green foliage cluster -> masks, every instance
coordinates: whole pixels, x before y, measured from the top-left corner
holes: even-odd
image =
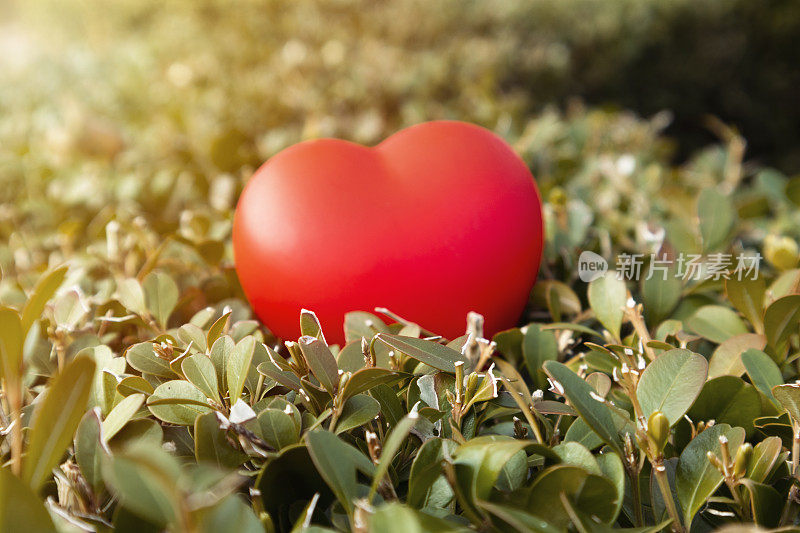
[[[707,531],[742,521],[760,528],[793,527],[797,521],[800,441],[800,272],[798,260],[800,181],[745,161],[745,140],[718,124],[719,142],[674,167],[663,114],[644,121],[629,113],[583,108],[528,114],[526,95],[505,87],[516,66],[502,62],[518,36],[491,32],[522,16],[493,2],[464,11],[484,17],[451,40],[439,38],[457,11],[429,9],[407,26],[392,24],[419,3],[374,3],[382,24],[364,25],[347,2],[333,2],[324,10],[306,2],[249,4],[227,14],[223,4],[121,3],[105,17],[90,17],[92,1],[84,12],[52,6],[47,15],[19,6],[19,16],[76,22],[80,40],[54,31],[50,44],[25,33],[8,33],[23,63],[0,56],[0,409],[0,531],[317,531],[598,531]],[[253,317],[236,279],[230,245],[231,209],[253,166],[287,144],[324,133],[370,143],[414,121],[443,117],[469,119],[488,125],[511,142],[536,174],[545,202],[547,241],[542,271],[521,326],[484,340],[480,316],[465,317],[465,336],[448,340],[389,310],[355,310],[345,318],[346,346],[328,346],[312,311],[299,315],[302,338],[278,340]],[[587,249],[610,259],[624,253],[674,259],[681,254],[763,254],[758,279],[647,279],[626,283],[610,275],[585,283],[578,278],[576,258]],[[272,28],[292,28],[292,40]]]

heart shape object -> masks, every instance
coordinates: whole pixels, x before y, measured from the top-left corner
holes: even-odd
[[[454,121],[433,121],[406,128],[372,148],[337,139],[320,139],[298,143],[276,154],[257,170],[239,198],[233,225],[233,243],[237,271],[244,290],[258,317],[280,338],[293,339],[299,336],[299,317],[302,307],[315,311],[330,342],[343,342],[342,323],[345,312],[384,307],[444,337],[454,338],[464,334],[469,310],[484,314],[486,336],[515,325],[535,282],[543,246],[542,202],[528,167],[499,136],[475,125]]]

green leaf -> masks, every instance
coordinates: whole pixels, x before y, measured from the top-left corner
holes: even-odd
[[[800,425],[800,384],[792,383],[794,384],[782,384],[772,388],[772,393],[783,409],[787,411],[796,425]]]
[[[780,493],[772,487],[749,479],[744,479],[740,482],[747,490],[749,497],[750,511],[755,523],[759,525],[772,528],[778,526],[785,499]]]
[[[206,352],[208,347],[207,346],[206,335],[202,329],[194,324],[189,323],[183,325],[178,328],[177,335],[180,340],[184,342],[187,348],[191,345],[192,349],[190,353],[195,351]]]
[[[109,346],[99,345],[80,350],[77,355],[89,357],[95,361],[96,365],[90,397],[92,406],[99,406],[103,414],[107,414],[112,408],[116,397],[118,385],[117,377],[124,373],[126,368],[126,360],[122,357],[115,357]]]
[[[650,326],[658,324],[668,317],[678,304],[682,295],[683,282],[677,274],[675,264],[670,264],[665,273],[661,272],[646,277],[642,282],[642,301],[647,322]]]
[[[560,322],[562,319],[562,314],[572,315],[580,313],[582,308],[580,299],[569,285],[557,280],[540,280],[535,285],[532,291],[531,296],[532,301],[539,307],[547,307],[555,322]]]
[[[478,402],[483,402],[491,400],[498,396],[498,381],[490,367],[483,376],[475,387],[474,391],[464,406],[465,411],[473,405]]]
[[[713,353],[709,361],[709,378],[719,377],[723,375],[740,376],[745,372],[745,367],[742,361],[742,354],[746,351],[751,349],[760,350],[764,349],[766,342],[766,338],[762,335],[748,333],[730,338],[720,344]]]
[[[554,333],[548,330],[544,330],[537,324],[532,324],[527,325],[521,346],[522,352],[529,373],[533,378],[538,389],[545,389],[546,379],[542,367],[545,361],[558,359],[558,348],[556,339]]]
[[[106,484],[111,487],[122,505],[142,517],[162,527],[176,521],[180,511],[180,495],[176,484],[180,476],[180,468],[176,460],[158,445],[147,442],[139,442],[127,447],[106,459],[103,466],[103,473]]]
[[[582,418],[577,418],[570,425],[564,436],[564,442],[576,442],[591,450],[598,448],[604,444],[603,439],[596,433],[592,429]],[[618,430],[621,428],[615,428]]]
[[[159,385],[147,401],[148,408],[156,418],[168,423],[189,426],[193,426],[198,415],[209,412],[213,409],[208,405],[205,395],[189,382],[182,380],[173,380]]]
[[[299,392],[303,387],[301,380],[292,371],[284,370],[279,368],[270,361],[259,364],[257,368],[258,372],[268,378],[271,379],[280,385],[296,392]]]
[[[688,350],[682,349],[674,349],[663,353],[646,367],[640,378],[636,392],[644,416],[649,417],[654,411],[660,411],[667,417],[671,426],[675,424],[691,406],[703,387],[707,377],[708,365],[705,358]]]
[[[23,325],[19,315],[16,311],[10,308],[0,308],[0,379],[4,379],[9,383],[13,383],[16,387],[21,380],[24,336]]]
[[[327,343],[319,320],[314,312],[303,308],[300,315],[300,325],[301,335],[313,337],[321,341],[327,346]]]
[[[792,269],[781,273],[773,282],[769,284],[767,291],[765,295],[767,304],[771,303],[785,296],[797,293],[798,287],[800,287],[800,269]]]
[[[95,370],[95,380],[89,397],[93,400],[91,406],[98,406],[103,414],[108,414],[112,409],[117,398],[117,393],[116,389],[118,384],[116,373],[107,369],[100,371]]]
[[[154,350],[152,342],[143,342],[130,346],[125,353],[125,358],[130,366],[142,373],[152,374],[156,376],[168,378],[175,378],[176,376],[170,367],[167,361],[157,356]]]
[[[381,416],[387,423],[390,428],[395,426],[405,414],[405,410],[401,402],[395,389],[384,384],[371,388],[370,395],[380,403],[381,407]]]
[[[185,433],[179,433],[176,427],[172,427],[162,428],[159,421],[148,418],[131,420],[108,444],[112,452],[124,449],[133,443],[142,442],[148,442],[160,445],[163,440],[165,435],[175,443],[175,434],[188,437],[188,431]],[[181,446],[185,446],[185,441]],[[188,453],[183,455],[188,457]]]
[[[140,376],[126,376],[117,383],[116,389],[119,394],[125,397],[129,396],[133,394],[141,393],[147,396],[151,395],[154,391],[154,387],[145,379]],[[120,359],[125,360],[122,358],[118,358]]]
[[[325,510],[336,498],[314,465],[306,446],[296,445],[287,448],[279,453],[277,457],[267,462],[256,480],[256,486],[260,493],[260,499],[254,498],[255,505],[261,504],[274,523],[277,531],[290,531],[297,518],[296,501],[307,502],[319,495],[317,507]],[[291,479],[293,483],[286,483],[286,479]]]
[[[727,295],[729,300],[733,305],[753,326],[756,333],[764,333],[764,297],[766,290],[766,284],[763,277],[737,279],[732,277],[725,281],[725,286]]]
[[[686,322],[686,326],[693,332],[715,343],[721,343],[732,337],[748,333],[747,327],[736,312],[726,307],[715,305],[707,305],[698,309]]]
[[[773,403],[776,407],[780,407],[771,390],[776,386],[783,384],[783,378],[780,370],[771,357],[762,351],[757,349],[749,349],[741,355],[742,362],[753,385]]]
[[[298,442],[300,437],[300,426],[293,420],[292,415],[278,409],[267,408],[258,414],[257,420],[260,431],[260,437],[276,450],[280,450]]]
[[[348,399],[345,403],[335,427],[335,432],[338,434],[363,425],[377,417],[380,411],[380,405],[376,400],[365,394],[358,394]]]
[[[527,385],[522,377],[517,371],[513,365],[501,359],[497,358],[495,362],[503,375],[502,380],[504,385],[511,395],[520,410],[524,413],[530,411],[530,407],[534,404],[533,399]]]
[[[103,437],[106,441],[110,440],[116,434],[128,423],[144,403],[145,398],[145,394],[133,394],[125,398],[116,405],[107,416],[102,425]]]
[[[535,409],[543,414],[565,415],[572,417],[576,417],[578,416],[577,412],[568,405],[559,401],[553,400],[542,400],[534,402]]]
[[[348,514],[352,516],[355,500],[360,496],[357,480],[357,471],[371,478],[375,473],[375,466],[362,452],[341,440],[335,434],[325,431],[313,431],[305,434],[305,439],[309,453],[318,471]]]
[[[416,412],[412,412],[401,420],[390,432],[382,444],[380,459],[378,463],[368,497],[368,500],[371,504],[379,485],[387,473],[392,461],[397,453],[408,437],[409,434],[418,420],[419,416]]]
[[[343,399],[347,399],[357,394],[368,391],[381,384],[392,384],[406,378],[407,375],[398,373],[387,369],[379,368],[364,368],[353,373],[339,394]]]
[[[66,264],[41,276],[35,286],[23,309],[21,321],[23,334],[23,338],[26,335],[32,325],[42,314],[48,301],[52,298],[65,279],[68,268]]]
[[[761,415],[761,404],[758,392],[755,388],[738,377],[730,376],[722,376],[707,381],[688,413],[689,418],[695,422],[701,421],[721,423],[726,423],[732,426],[744,427],[748,435],[752,433],[754,420]]]
[[[346,342],[360,341],[362,337],[371,340],[376,333],[390,333],[389,327],[377,316],[368,312],[358,311],[350,312],[345,315],[344,327]]]
[[[573,331],[602,339],[605,337],[593,329],[583,325],[564,322],[554,322],[549,324],[541,326],[543,330],[568,330]]]
[[[261,375],[257,370],[259,365],[270,361],[270,355],[265,344],[261,342],[256,342],[254,349],[253,357],[250,364],[245,382],[244,387],[249,393],[253,401],[257,401],[257,396],[262,395],[276,386],[276,382],[271,379],[262,379]]]
[[[511,493],[520,489],[527,480],[529,472],[528,459],[527,454],[523,449],[512,456],[502,469],[495,485],[496,490],[506,493]]]
[[[558,533],[563,531],[563,528],[557,527],[540,518],[515,507],[483,501],[478,501],[477,505],[498,518],[513,528],[512,531],[522,531],[536,533]]]
[[[614,517],[618,516],[623,504],[625,494],[626,478],[626,474],[624,466],[621,459],[617,454],[603,453],[595,457],[604,476],[608,479],[615,485],[617,495],[616,504],[616,508],[614,512]]]
[[[424,532],[435,533],[449,533],[470,531],[465,527],[459,527],[451,522],[426,513],[420,512],[400,503],[392,502],[379,507],[369,516],[369,523],[370,531],[385,533],[420,533]]]
[[[513,328],[496,333],[491,340],[496,343],[496,349],[498,353],[502,354],[507,361],[517,364],[522,360],[522,343],[524,336],[520,328]]]
[[[166,274],[159,272],[151,272],[143,281],[142,285],[145,297],[146,306],[150,313],[162,328],[166,328],[168,320],[178,302],[179,296],[179,290],[174,280]]]
[[[339,380],[339,370],[335,358],[325,343],[317,338],[309,336],[304,336],[299,339],[299,346],[313,374],[332,397],[335,394]]]
[[[209,356],[214,366],[216,377],[217,375],[218,390],[223,391],[227,390],[227,386],[226,367],[228,359],[230,359],[235,349],[236,344],[230,336],[224,335],[218,339],[212,344]]]
[[[598,401],[591,396],[593,388],[570,369],[561,363],[554,361],[549,361],[544,364],[545,370],[551,378],[561,384],[565,390],[564,394],[584,421],[610,446],[618,453],[622,454],[622,442],[619,435],[615,429],[614,416],[607,405]]]
[[[792,332],[796,332],[800,321],[800,295],[794,294],[793,295],[785,296],[776,300],[767,307],[764,318],[765,332],[769,345],[775,348],[782,346]]]
[[[560,464],[550,467],[541,473],[532,484],[527,495],[527,508],[550,524],[565,529],[571,522],[570,516],[561,499],[562,492],[575,507],[585,513],[596,516],[600,522],[609,523],[614,519],[618,503],[618,493],[614,483],[605,477],[590,473],[580,467]]]
[[[55,299],[53,306],[53,315],[57,326],[67,331],[73,331],[84,316],[88,313],[89,309],[78,291],[73,289],[65,292]]]
[[[214,533],[225,531],[240,533],[264,533],[264,527],[249,505],[245,503],[240,495],[230,495],[221,502],[203,514],[198,524],[200,526],[199,533]]]
[[[226,362],[225,376],[226,376],[229,401],[232,406],[241,397],[245,383],[253,357],[256,341],[254,337],[248,336],[237,343],[230,357]]]
[[[236,322],[230,327],[229,334],[236,344],[237,343],[247,336],[252,335],[258,331],[259,327],[259,322],[252,320],[241,320]]]
[[[457,467],[456,474],[458,482],[468,497],[473,503],[476,499],[487,500],[493,489],[504,466],[516,453],[535,443],[503,436],[491,435],[477,437],[469,440],[456,449],[454,463]]]
[[[58,464],[71,441],[85,411],[87,406],[95,369],[95,362],[87,357],[77,357],[67,365],[59,375],[52,379],[34,411],[22,473],[22,478],[37,492],[51,473],[52,468]]]
[[[43,503],[32,490],[6,468],[0,467],[0,531],[12,533],[13,532],[48,533],[57,531],[53,524],[49,514]]]
[[[603,276],[598,278],[589,283],[587,295],[588,295],[589,303],[597,319],[611,334],[615,339],[619,339],[621,326],[624,312],[623,311],[628,299],[625,282],[617,277],[614,272],[608,272]]]
[[[408,504],[416,508],[423,508],[432,485],[443,475],[441,463],[445,457],[452,456],[455,446],[454,442],[438,438],[430,438],[418,450],[411,467],[407,500]]]
[[[210,358],[204,354],[200,353],[188,357],[181,362],[181,370],[188,381],[194,385],[210,399],[218,402],[219,398],[218,381],[214,365]]]
[[[699,195],[698,202],[699,227],[705,252],[713,251],[724,244],[736,220],[736,213],[730,198],[714,188],[704,188]]]
[[[721,450],[720,437],[724,436],[727,440],[731,454],[735,455],[736,451],[744,441],[745,431],[741,428],[733,428],[726,424],[717,424],[706,429],[691,441],[681,453],[676,473],[676,488],[681,506],[683,510],[684,524],[690,524],[694,516],[716,490],[723,481],[723,476],[711,463],[707,456],[707,452],[712,452],[718,457],[722,457]]]
[[[228,326],[230,317],[233,311],[231,311],[224,314],[213,323],[211,327],[210,327],[206,336],[206,347],[212,347],[217,340],[222,337]]]
[[[564,499],[563,502],[565,509],[572,508],[570,518],[576,530],[594,533],[659,533],[669,530],[668,526],[672,523],[672,519],[666,519],[652,525],[648,525],[639,527],[620,527],[616,525],[611,525],[599,523],[590,515],[575,508],[568,499]]]
[[[771,436],[758,443],[754,448],[752,457],[747,469],[746,477],[756,482],[761,483],[765,482],[772,471],[779,461],[782,449],[782,442],[780,438],[776,436]]]
[[[465,359],[461,353],[448,347],[435,342],[416,338],[393,335],[386,333],[379,333],[375,339],[389,347],[389,348],[444,372],[455,373],[455,363],[461,361],[466,363]]]
[[[558,456],[563,464],[569,464],[580,467],[590,473],[601,475],[603,474],[595,457],[586,447],[576,442],[565,442],[552,447],[552,449]]]
[[[102,475],[101,466],[106,450],[102,441],[102,424],[97,407],[87,412],[81,420],[76,431],[74,439],[75,458],[84,478],[94,490],[95,494],[100,494],[102,487]]]
[[[246,454],[231,446],[224,432],[220,427],[216,414],[211,412],[197,416],[194,425],[194,446],[195,456],[198,462],[206,461],[224,468],[237,468],[248,458]]]
[[[140,316],[144,316],[148,315],[144,290],[138,280],[134,278],[128,278],[119,282],[117,286],[117,299],[126,309]]]
[[[344,372],[351,372],[353,373],[366,367],[365,359],[361,347],[361,341],[356,341],[346,345],[336,354],[337,366]]]
[[[577,418],[569,427],[564,437],[565,441],[577,442],[589,449],[594,449],[600,447],[604,442],[602,438],[585,422],[583,418]],[[636,429],[627,412],[616,407],[609,406],[614,423],[614,429],[618,435],[623,435],[626,433],[634,434]]]

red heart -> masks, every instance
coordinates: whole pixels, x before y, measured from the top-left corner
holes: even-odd
[[[529,169],[504,141],[488,130],[461,121],[434,121],[404,129],[372,148],[336,139],[308,140],[281,151],[259,168],[242,193],[234,216],[233,241],[237,272],[245,292],[257,315],[279,338],[298,338],[301,307],[316,311],[329,342],[343,342],[342,323],[345,312],[384,307],[444,337],[454,338],[465,333],[467,312],[476,311],[484,315],[486,336],[515,325],[536,278],[543,245],[543,229],[540,196]]]

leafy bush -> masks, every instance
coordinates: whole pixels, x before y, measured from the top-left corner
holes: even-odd
[[[0,472],[0,530],[285,531],[329,528],[343,530],[605,531],[612,527],[704,531],[741,521],[769,528],[797,523],[800,290],[798,180],[744,160],[744,139],[720,124],[720,142],[696,153],[682,167],[671,166],[672,143],[662,135],[668,120],[579,106],[528,115],[525,95],[504,88],[510,35],[487,41],[477,29],[524,18],[494,2],[464,12],[491,12],[449,40],[437,38],[454,15],[434,9],[404,25],[365,27],[363,49],[354,40],[352,12],[343,2],[321,7],[276,2],[265,8],[249,4],[220,18],[222,3],[187,11],[185,3],[121,4],[99,19],[54,6],[51,17],[82,22],[85,41],[53,33],[53,49],[28,34],[15,35],[28,61],[0,68]],[[253,318],[236,280],[229,241],[233,205],[253,166],[288,143],[323,133],[371,143],[408,122],[444,116],[482,121],[506,137],[531,166],[545,198],[547,246],[542,272],[520,326],[483,340],[480,316],[465,317],[465,336],[440,340],[408,318],[357,309],[345,319],[346,346],[328,346],[312,312],[298,316],[305,336],[283,344]],[[763,254],[758,279],[655,278],[626,283],[608,275],[585,284],[578,276],[577,257],[591,250],[612,261],[626,253],[675,261],[682,254]],[[379,3],[365,13],[406,21],[395,3]],[[355,72],[334,61],[342,48],[360,61]],[[280,28],[294,28],[298,41],[286,44]],[[19,6],[20,18],[47,16]],[[340,33],[321,42],[319,27]],[[284,22],[268,25],[262,11]]]
[[[308,526],[380,531],[477,529],[518,530],[598,529],[606,525],[706,530],[735,519],[771,527],[794,522],[797,460],[784,449],[798,449],[798,385],[784,383],[784,375],[795,376],[800,300],[797,291],[800,270],[788,270],[767,287],[764,278],[726,281],[724,301],[715,300],[713,287],[687,289],[707,293],[685,320],[668,310],[658,327],[647,328],[641,304],[632,304],[624,282],[609,274],[588,284],[588,310],[564,283],[546,301],[569,315],[572,322],[539,322],[498,334],[492,343],[481,337],[481,317],[471,315],[465,336],[448,341],[432,337],[416,324],[397,317],[387,320],[361,310],[345,318],[346,347],[329,346],[312,312],[300,314],[303,338],[275,347],[242,305],[204,308],[179,327],[169,327],[187,300],[171,277],[156,270],[139,279],[118,277],[112,298],[87,298],[79,289],[59,290],[70,270],[62,266],[42,276],[20,309],[0,308],[0,349],[6,402],[3,450],[10,466],[1,470],[3,530],[15,531],[25,522],[53,529],[36,493],[51,494],[46,503],[60,530],[73,526],[216,531],[233,523],[248,531],[301,529]],[[657,309],[664,296],[650,302],[645,288],[644,301]],[[251,508],[240,496],[249,493]]]

